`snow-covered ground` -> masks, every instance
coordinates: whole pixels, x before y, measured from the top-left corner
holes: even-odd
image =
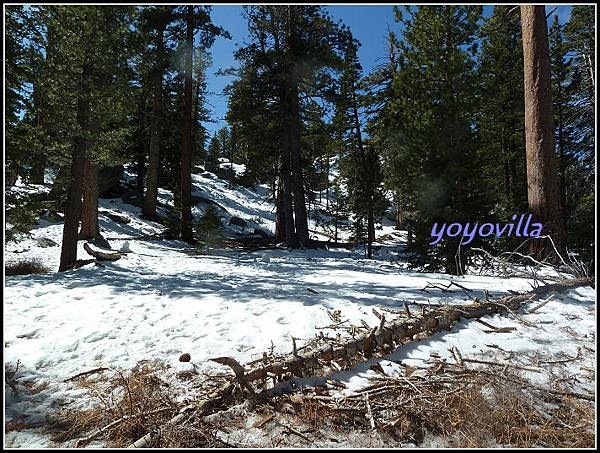
[[[232,249],[199,250],[179,241],[128,240],[131,252],[119,260],[65,272],[5,278],[4,326],[5,364],[19,364],[16,392],[5,384],[5,411],[7,420],[22,420],[27,427],[6,433],[8,446],[52,446],[40,426],[57,408],[86,406],[85,389],[63,380],[94,368],[130,369],[143,360],[166,363],[174,370],[225,371],[209,359],[227,355],[243,363],[256,359],[274,346],[276,352],[291,352],[293,336],[301,344],[315,336],[317,329],[330,323],[328,312],[338,311],[349,323],[359,325],[363,320],[373,327],[380,322],[372,310],[400,310],[407,303],[467,303],[471,299],[457,287],[445,292],[425,287],[430,283],[445,284],[455,280],[481,298],[485,289],[491,298],[532,288],[527,279],[503,279],[471,275],[462,277],[411,272],[395,263],[401,255],[403,235],[388,226],[384,231],[388,240],[377,248],[375,261],[363,260],[363,248],[297,251],[281,249],[254,252]],[[572,386],[580,391],[592,391],[581,366],[594,369],[595,290],[585,287],[557,297],[528,318],[535,326],[527,326],[510,317],[496,315],[485,319],[493,325],[518,328],[512,333],[484,333],[486,327],[473,321],[462,321],[448,333],[440,333],[402,348],[379,363],[392,375],[400,370],[400,363],[418,365],[429,359],[431,351],[449,359],[448,347],[456,346],[465,357],[502,358],[502,350],[541,360],[558,360],[580,354],[581,360],[564,363],[564,371],[573,375]],[[193,175],[194,195],[216,200],[231,215],[247,220],[246,230],[257,228],[273,231],[273,206],[266,198],[266,188],[236,188],[210,174]],[[121,248],[129,238],[162,230],[159,224],[140,219],[140,209],[114,198],[100,201],[100,228],[114,250]],[[60,245],[63,224],[41,221],[27,239],[6,245],[5,261],[37,257],[54,271],[58,266],[60,246],[42,247],[36,239],[45,237]],[[369,363],[335,376],[347,384],[350,393],[366,383],[369,376]],[[111,212],[130,217],[130,224],[115,223],[106,215]],[[185,380],[180,383],[181,396],[195,392]],[[540,372],[531,377],[541,384],[547,383],[550,376]],[[168,204],[172,195],[161,189],[160,200]],[[178,362],[181,353],[191,354],[191,363]],[[240,232],[239,227],[230,226],[230,233]],[[87,257],[80,243],[79,257]]]

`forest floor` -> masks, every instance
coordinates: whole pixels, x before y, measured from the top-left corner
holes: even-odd
[[[362,247],[295,251],[278,248],[255,250],[231,247],[195,248],[176,240],[136,240],[132,238],[162,231],[164,226],[139,218],[140,209],[119,199],[100,199],[100,227],[114,250],[128,242],[131,251],[119,260],[56,274],[63,223],[40,220],[29,237],[5,246],[6,263],[35,258],[52,270],[46,274],[6,277],[4,309],[5,397],[5,442],[8,447],[72,446],[81,438],[140,409],[134,404],[149,404],[147,410],[157,415],[144,422],[98,432],[82,443],[92,446],[127,445],[205,394],[208,382],[228,379],[232,370],[209,359],[226,356],[245,364],[274,352],[287,353],[323,332],[334,335],[343,327],[380,324],[373,309],[392,316],[407,305],[416,313],[422,305],[466,304],[487,294],[491,298],[531,290],[534,280],[477,275],[456,276],[410,271],[403,263],[404,233],[383,225],[373,260],[364,260]],[[273,405],[255,405],[243,400],[165,435],[160,445],[182,445],[184,437],[190,446],[437,446],[514,445],[593,446],[594,436],[596,294],[589,286],[553,296],[542,308],[526,314],[538,301],[527,304],[520,315],[492,315],[481,318],[500,332],[474,320],[461,320],[450,330],[410,342],[388,355],[359,364],[347,370],[329,370],[333,386],[277,398]],[[209,173],[194,176],[194,195],[214,200],[230,215],[245,219],[246,227],[228,226],[225,234],[236,238],[255,228],[273,231],[273,212],[264,187],[254,190],[233,187]],[[453,347],[465,358],[489,362],[464,364],[451,390],[436,391],[427,386],[440,362],[454,367]],[[396,382],[393,397],[385,389],[371,394],[371,405],[361,392],[383,379]],[[472,421],[486,418],[477,414],[487,414],[485,429],[498,427],[483,436],[484,429]],[[129,223],[114,222],[109,213],[128,217]],[[553,391],[554,401],[532,389]],[[171,194],[161,190],[161,202],[169,204]],[[22,185],[20,190],[42,190]],[[179,361],[186,352],[191,360]],[[204,210],[199,202],[195,215]],[[523,394],[523,382],[531,389]]]

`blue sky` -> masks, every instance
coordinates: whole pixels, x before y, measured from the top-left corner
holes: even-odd
[[[227,97],[222,94],[223,88],[234,79],[230,76],[220,76],[214,75],[218,70],[238,66],[233,55],[236,49],[248,39],[247,24],[242,15],[242,5],[214,5],[212,9],[211,17],[214,23],[226,29],[232,36],[231,40],[218,38],[210,50],[213,58],[213,65],[208,71],[208,102],[214,118],[218,122],[205,124],[210,133],[226,124],[223,119],[227,111]],[[386,40],[388,29],[398,31],[401,27],[394,21],[393,5],[332,5],[325,7],[335,20],[340,20],[351,28],[354,35],[360,42],[359,57],[364,70],[368,72],[385,58],[387,45]],[[557,8],[552,15],[558,14],[561,24],[569,19],[572,6],[546,6],[547,14]],[[490,16],[493,6],[484,6],[484,16]]]

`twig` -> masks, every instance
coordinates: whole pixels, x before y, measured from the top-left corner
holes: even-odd
[[[551,295],[550,297],[534,307],[529,310],[528,311],[529,315],[533,313],[544,306],[551,301],[554,297],[554,295]]]
[[[502,327],[500,328],[492,325],[480,319],[478,319],[475,321],[491,329],[492,332],[497,333],[508,333],[516,330],[516,328],[514,327]]]
[[[504,366],[521,369],[525,370],[539,373],[543,371],[542,369],[522,366],[508,363],[495,362],[483,360],[466,358],[461,359],[465,362],[481,364],[497,366]]]
[[[95,438],[100,435],[121,423],[128,420],[142,416],[149,415],[166,411],[172,409],[169,407],[164,407],[148,412],[135,414],[133,415],[126,415],[114,421],[92,433],[86,437],[78,439],[75,445],[76,448],[78,448],[85,444],[86,444]]]
[[[78,374],[64,380],[63,382],[68,382],[76,379],[82,377],[87,376],[105,371],[109,369],[109,368],[104,367],[100,367],[88,371],[82,372]]]
[[[367,418],[369,421],[372,430],[375,430],[375,423],[373,417],[369,400],[368,394],[367,392],[364,396],[365,404],[366,402],[367,414]]]

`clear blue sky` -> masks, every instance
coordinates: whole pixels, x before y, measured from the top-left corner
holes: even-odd
[[[218,70],[238,66],[233,55],[236,49],[248,39],[247,23],[242,14],[242,5],[214,5],[211,16],[214,23],[226,29],[232,36],[231,40],[218,38],[210,50],[213,57],[213,65],[208,71],[208,86],[209,94],[208,99],[213,118],[219,122],[205,124],[210,133],[226,124],[223,119],[227,111],[227,97],[222,94],[224,87],[234,78],[230,76],[219,76],[215,74]],[[386,38],[388,30],[399,31],[400,25],[394,21],[393,5],[332,5],[325,7],[335,20],[340,20],[350,27],[354,36],[360,41],[359,58],[366,74],[385,58],[387,45]],[[546,6],[547,14],[557,8],[553,15],[558,13],[561,24],[569,19],[572,6]],[[484,16],[490,16],[493,6],[484,6]]]

